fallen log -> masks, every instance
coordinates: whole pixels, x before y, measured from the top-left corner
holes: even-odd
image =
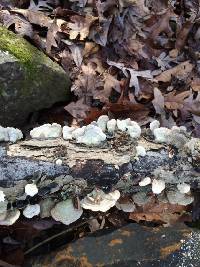
[[[15,144],[9,144],[1,148],[2,154],[0,160],[0,187],[7,188],[12,186],[13,188],[23,181],[28,181],[36,178],[34,174],[40,173],[55,182],[55,178],[61,175],[70,177],[67,182],[78,181],[76,180],[85,181],[85,186],[91,188],[95,186],[99,187],[105,190],[110,190],[114,188],[120,189],[125,193],[130,193],[134,191],[139,181],[148,176],[149,177],[163,180],[168,184],[176,184],[186,182],[191,183],[195,181],[199,183],[200,177],[198,170],[198,166],[195,162],[198,158],[196,154],[194,158],[191,152],[187,153],[186,148],[178,150],[167,145],[155,143],[153,140],[149,140],[142,138],[136,141],[132,141],[124,134],[109,140],[103,145],[96,147],[89,147],[85,146],[61,139],[49,140],[32,140],[21,141]],[[136,157],[136,145],[144,146],[147,154],[143,157]],[[55,163],[57,159],[62,159],[62,165],[60,166]]]
[[[164,189],[169,191],[175,187],[175,192],[170,192],[168,199],[163,201],[171,201],[171,204],[187,205],[192,203],[193,199],[189,188],[188,192],[176,193],[178,184],[188,184],[192,187],[194,184],[198,187],[200,176],[198,163],[200,158],[199,139],[191,138],[188,134],[186,137],[178,134],[177,147],[173,136],[173,145],[169,144],[155,142],[151,135],[146,131],[140,138],[136,139],[131,138],[126,132],[119,132],[97,146],[87,146],[79,144],[72,140],[68,141],[59,138],[52,140],[39,140],[33,139],[20,141],[15,144],[9,144],[1,146],[0,169],[0,189],[6,197],[6,201],[11,203],[11,207],[23,208],[30,204],[38,204],[42,199],[53,197],[57,203],[66,199],[83,198],[95,188],[101,189],[106,193],[116,190],[123,196],[129,196],[139,192],[143,192],[145,196],[153,193],[158,194],[162,192],[165,199],[166,197]],[[25,186],[31,183],[37,184],[38,193],[31,195],[25,194]],[[152,185],[140,186],[140,182],[149,176]],[[142,153],[138,155],[138,147],[142,148]],[[93,203],[99,202],[97,195],[97,199],[92,198]],[[35,216],[39,211],[39,206],[32,207],[37,210]],[[153,189],[153,181],[155,181],[155,185],[158,189]],[[66,203],[71,207],[70,202]],[[91,201],[91,195],[88,200]],[[115,205],[112,203],[108,205]]]

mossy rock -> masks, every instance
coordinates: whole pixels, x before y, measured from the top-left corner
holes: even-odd
[[[41,109],[50,107],[54,103],[68,100],[70,93],[69,94],[70,81],[68,76],[64,70],[56,63],[54,62],[43,53],[33,46],[27,41],[1,26],[0,27],[0,125],[7,126],[20,126],[25,123],[30,113]]]

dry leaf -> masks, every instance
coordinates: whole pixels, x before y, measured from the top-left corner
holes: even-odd
[[[166,108],[170,110],[182,109],[181,108],[183,107],[184,103],[184,99],[188,97],[190,95],[190,91],[185,91],[181,93],[176,95],[176,93],[177,92],[173,91],[171,92],[166,95],[165,95],[164,99]]]
[[[183,62],[178,65],[175,67],[170,69],[163,72],[159,75],[155,77],[156,82],[157,81],[166,82],[170,82],[173,76],[177,77],[182,78],[188,77],[187,76],[192,70],[194,66],[188,61]]]
[[[43,12],[37,11],[37,12],[35,11],[23,9],[12,9],[11,11],[14,13],[20,14],[24,16],[29,22],[40,26],[43,27],[49,27],[53,21],[52,19],[51,19],[47,16],[42,13]]]
[[[89,107],[85,102],[84,98],[79,99],[77,102],[72,102],[63,108],[67,111],[75,118],[80,119],[78,120],[82,119],[81,120],[87,116],[87,111],[88,113],[90,109]]]
[[[96,20],[97,20],[97,18],[92,16],[86,16],[86,17],[75,15],[71,17],[71,19],[72,23],[68,23],[68,27],[70,28],[69,34],[69,38],[72,40],[76,39],[78,36],[79,40],[83,40],[87,37],[88,37],[91,24]]]
[[[161,92],[158,88],[154,88],[154,100],[152,102],[157,114],[161,114],[160,115],[164,113],[165,112],[164,109],[164,97]]]

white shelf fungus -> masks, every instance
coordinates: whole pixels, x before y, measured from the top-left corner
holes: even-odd
[[[152,198],[153,197],[149,196],[144,192],[139,192],[135,194],[132,196],[132,197],[134,201],[134,203],[138,205],[138,206],[142,206],[150,202]]]
[[[128,201],[126,200],[125,202],[119,201],[116,202],[116,205],[117,209],[121,210],[125,212],[134,212],[136,208],[135,203],[134,205],[133,201],[128,200]]]
[[[115,205],[117,201],[120,197],[120,192],[117,190],[114,191],[110,193],[106,194],[101,190],[99,190],[95,189],[82,200],[81,203],[82,208],[87,209],[94,211],[100,211],[105,212]]]
[[[63,138],[65,140],[72,140],[73,136],[72,138],[72,132],[76,129],[74,127],[64,126],[62,130]]]
[[[160,127],[160,122],[157,120],[155,120],[151,122],[150,125],[150,129],[152,132],[156,129]]]
[[[138,156],[144,157],[146,155],[146,151],[144,147],[139,145],[137,146],[136,147],[136,156],[137,156],[140,157]]]
[[[97,121],[97,126],[102,129],[103,132],[107,131],[106,130],[107,122],[109,121],[109,117],[107,115],[103,115],[99,117]]]
[[[127,120],[121,120],[117,119],[117,127],[120,131],[125,132],[127,129]]]
[[[151,178],[150,177],[146,177],[139,182],[139,186],[144,187],[142,186],[146,186],[150,184],[151,184]]]
[[[37,184],[31,183],[33,184],[27,184],[25,187],[25,193],[30,196],[32,197],[38,193],[38,189],[36,185]]]
[[[22,139],[23,138],[23,134],[22,134],[21,130],[20,130],[16,128],[9,127],[5,128],[1,126],[0,127],[0,141],[9,141],[14,143],[18,140]]]
[[[56,138],[61,137],[62,133],[62,129],[61,125],[60,125],[56,123],[51,123],[53,124],[45,124],[41,126],[37,127],[30,131],[30,136],[35,139],[52,139]]]
[[[128,132],[131,138],[139,138],[141,134],[142,130],[141,132],[141,128],[138,123],[134,121],[130,121],[127,126]]]
[[[27,218],[33,218],[35,216],[39,215],[40,211],[40,206],[39,204],[31,205],[29,204],[23,211],[23,215]]]
[[[6,216],[4,220],[0,220],[0,225],[8,226],[12,225],[17,221],[20,216],[20,211],[17,209],[12,210],[8,211]]]
[[[170,191],[168,192],[167,193],[167,197],[170,203],[173,204],[177,204],[186,206],[190,204],[194,201],[194,197],[189,195],[183,194],[178,191]]]
[[[62,201],[56,204],[56,206],[51,210],[51,214],[54,220],[59,221],[66,225],[68,225],[74,222],[80,218],[83,212],[83,210],[81,209],[77,209],[75,208],[72,200],[71,199],[67,199],[69,200]]]
[[[78,137],[77,140],[76,138],[77,143],[81,143],[87,145],[98,145],[102,142],[106,140],[106,136],[103,132],[102,129],[96,126],[92,125],[88,125],[85,130],[83,135]]]
[[[177,189],[178,189],[180,193],[186,194],[190,192],[190,185],[189,185],[185,183],[182,183],[177,185]]]
[[[152,184],[152,190],[154,194],[160,194],[165,188],[165,182],[163,180],[159,180],[153,179]]]
[[[5,200],[5,195],[3,191],[1,189],[0,192],[0,202],[4,202]]]
[[[167,128],[163,127],[158,128],[154,129],[153,133],[155,138],[155,141],[162,143],[167,143],[169,135],[171,132],[171,130]]]
[[[83,127],[75,129],[72,133],[72,137],[76,139],[84,134],[86,127],[87,126],[83,126]]]
[[[0,220],[4,220],[6,217],[7,213],[7,209],[8,201],[2,201],[4,202],[0,202]]]
[[[118,122],[114,119],[112,119],[108,121],[107,124],[107,129],[109,133],[114,133],[116,129],[117,123]]]
[[[62,161],[61,159],[57,159],[55,163],[57,164],[55,165],[61,166],[63,162]]]
[[[160,143],[164,143],[173,145],[179,148],[183,147],[188,141],[188,138],[187,138],[185,129],[182,127],[173,126],[171,129],[165,128],[166,127],[156,128],[153,132],[154,136],[156,141]]]

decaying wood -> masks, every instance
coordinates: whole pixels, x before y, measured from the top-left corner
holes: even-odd
[[[38,185],[42,192],[49,192],[53,188],[74,194],[78,194],[83,195],[95,186],[108,190],[115,188],[120,189],[123,193],[138,191],[138,182],[143,178],[147,176],[154,178],[165,180],[166,184],[176,184],[182,182],[200,181],[200,174],[197,167],[194,163],[192,156],[180,150],[179,151],[163,144],[158,144],[152,141],[142,138],[136,142],[131,141],[127,136],[121,136],[111,140],[99,147],[87,147],[60,139],[54,140],[45,140],[41,141],[35,140],[28,140],[19,142],[16,144],[10,144],[5,147],[0,160],[0,186],[6,190],[7,195],[11,195],[16,197],[23,194],[24,186],[27,182],[34,179],[38,180]],[[146,156],[137,158],[135,148],[138,144],[144,146],[147,152]],[[62,166],[59,166],[55,163],[58,158],[63,160]],[[40,180],[37,176],[37,172],[41,174]],[[3,146],[0,150],[3,151]]]

